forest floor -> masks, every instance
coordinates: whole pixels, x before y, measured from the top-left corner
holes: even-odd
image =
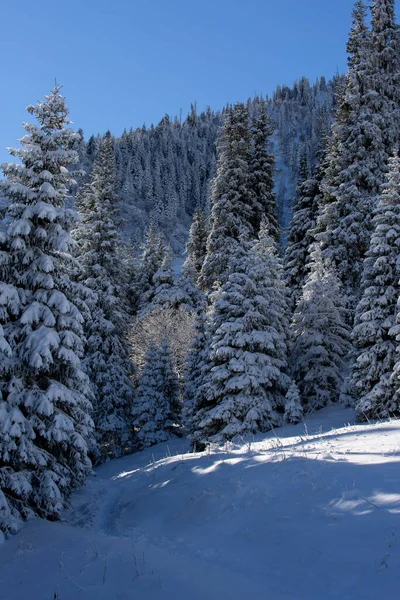
[[[73,496],[71,509],[65,513],[63,522],[54,523],[33,519],[26,523],[21,532],[0,546],[0,599],[5,600],[190,600],[258,598],[262,600],[377,600],[398,598],[400,575],[400,421],[356,425],[353,412],[342,407],[330,407],[315,414],[304,423],[283,428],[221,448],[211,448],[203,454],[191,454],[186,440],[177,440],[103,465],[81,490]]]

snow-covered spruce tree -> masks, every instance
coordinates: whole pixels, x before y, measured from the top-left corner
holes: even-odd
[[[164,340],[160,346],[151,343],[148,349],[144,365],[135,397],[132,413],[139,443],[141,447],[147,447],[168,440],[174,432],[175,426],[179,417],[179,408],[178,383],[173,368],[168,342]]]
[[[153,278],[155,274],[161,266],[165,255],[165,242],[162,235],[157,228],[153,221],[151,221],[147,232],[145,241],[142,247],[142,251],[139,266],[137,270],[136,294],[138,307],[141,308],[145,302],[146,294],[153,286]]]
[[[320,199],[320,191],[318,179],[307,179],[298,186],[297,195],[297,200],[295,204],[286,247],[285,252],[285,278],[290,298],[289,303],[291,311],[293,312],[298,301],[308,273],[308,267],[310,248],[313,241],[312,231],[315,227]]]
[[[153,276],[150,289],[142,295],[141,306],[139,313],[139,318],[154,310],[161,308],[167,309],[184,310],[195,310],[198,305],[202,302],[203,296],[192,281],[191,273],[187,271],[188,267],[186,267],[178,278],[174,273],[172,263],[172,254],[170,246],[166,245],[164,249],[164,257],[160,267]]]
[[[274,190],[274,176],[275,162],[274,155],[268,152],[268,145],[269,139],[276,127],[271,119],[267,116],[266,111],[265,101],[260,100],[259,111],[258,117],[254,120],[251,135],[252,139],[251,174],[251,180],[250,184],[255,196],[256,207],[260,209],[254,211],[254,230],[258,233],[262,219],[266,219],[268,223],[269,233],[279,243],[280,235],[277,214],[276,200]]]
[[[371,12],[373,59],[375,90],[377,94],[376,98],[380,105],[378,109],[384,116],[386,125],[382,132],[382,136],[385,147],[387,153],[391,153],[400,143],[400,32],[399,27],[396,23],[395,10],[395,0],[374,0],[371,7]]]
[[[375,67],[376,48],[371,39],[371,33],[365,23],[366,10],[362,0],[357,0],[353,14],[353,25],[348,43],[349,67],[345,88],[332,131],[333,135],[327,152],[327,168],[322,182],[323,204],[315,231],[315,237],[320,243],[324,259],[335,267],[342,282],[351,307],[358,302],[363,260],[368,247],[372,229],[371,216],[376,205],[387,169],[387,162],[392,150],[385,141],[386,132],[392,123],[392,115],[383,110],[384,103],[380,98],[380,88]]]
[[[349,339],[349,330],[345,322],[345,314],[344,301],[342,297],[340,281],[331,266],[326,265],[317,244],[313,252],[310,267],[310,274],[307,279],[293,317],[293,326],[294,340],[291,357],[292,375],[299,388],[303,404],[308,413],[323,407],[327,404],[338,400],[341,389],[344,364],[343,360],[350,348]]]
[[[295,424],[301,421],[303,417],[303,408],[300,395],[299,389],[297,385],[293,382],[290,387],[286,395],[285,400],[285,405],[284,422],[286,423]]]
[[[33,442],[34,434],[31,423],[18,408],[7,402],[7,390],[16,369],[16,361],[11,347],[7,340],[7,336],[11,337],[14,327],[14,318],[20,314],[21,304],[17,288],[0,282],[0,323],[4,323],[5,329],[0,325],[0,456],[0,531],[7,535],[18,532],[21,522],[21,517],[26,517],[31,514],[30,505],[30,499],[32,492],[31,482],[33,475],[33,470],[42,464],[41,450],[36,448]]]
[[[195,211],[189,233],[189,239],[186,248],[186,259],[184,264],[184,268],[187,272],[189,270],[193,273],[192,277],[195,284],[197,283],[204,261],[206,253],[208,230],[208,221],[206,212],[203,208],[199,208]]]
[[[276,265],[277,258],[271,238],[264,236],[255,246],[243,239],[230,256],[230,274],[227,281],[215,294],[210,317],[211,323],[210,347],[206,366],[192,412],[190,439],[195,443],[203,444],[208,441],[221,442],[239,435],[264,431],[281,423],[284,410],[284,398],[291,381],[287,374],[287,310],[285,293],[275,275],[281,270]]]
[[[77,199],[78,209],[81,215],[82,225],[73,232],[78,245],[79,259],[81,267],[78,277],[94,294],[92,298],[88,299],[91,315],[86,322],[87,347],[84,364],[94,387],[95,396],[93,415],[100,452],[96,460],[120,456],[134,447],[134,436],[131,413],[133,393],[131,378],[134,370],[126,340],[128,319],[128,310],[124,277],[122,245],[118,228],[118,216],[117,197],[115,193],[115,178],[116,174],[114,144],[111,134],[107,132],[101,142],[93,168],[90,183],[83,187]]]
[[[244,104],[239,103],[228,109],[223,127],[218,140],[218,159],[216,176],[212,183],[211,202],[210,233],[207,240],[207,251],[199,279],[200,288],[204,291],[211,291],[216,283],[222,284],[226,282],[228,274],[228,264],[230,253],[235,253],[240,245],[240,237],[245,231],[251,240],[257,238],[257,220],[262,209],[256,202],[255,194],[251,188],[250,166],[251,160],[249,121],[248,111]]]
[[[397,343],[393,335],[399,328],[395,327],[397,304],[400,294],[399,276],[400,224],[400,158],[391,158],[388,179],[381,196],[373,220],[374,229],[371,239],[370,247],[365,258],[362,284],[363,294],[356,310],[355,326],[351,337],[355,348],[355,359],[352,365],[351,379],[353,394],[356,399],[356,410],[361,419],[385,418],[399,413],[400,409],[399,398],[396,394],[396,379],[391,377],[397,358]]]
[[[0,360],[1,383],[0,418],[0,467],[2,527],[7,533],[16,530],[18,520],[30,511],[51,519],[58,518],[72,490],[83,483],[91,468],[88,456],[88,444],[92,440],[93,423],[89,415],[91,394],[89,382],[81,367],[83,348],[83,317],[76,305],[78,289],[68,277],[71,242],[69,231],[75,220],[75,213],[65,208],[68,186],[73,182],[68,167],[77,162],[77,153],[71,149],[76,135],[66,126],[70,123],[65,101],[57,84],[45,100],[27,109],[38,120],[38,125],[25,124],[26,135],[21,139],[22,148],[9,150],[12,155],[21,159],[22,164],[2,164],[6,180],[0,182],[0,190],[9,200],[0,253],[1,305],[1,323],[4,334],[2,353],[11,360]]]

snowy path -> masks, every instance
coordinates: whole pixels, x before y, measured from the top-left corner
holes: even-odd
[[[373,425],[353,424],[353,413],[349,410],[336,407],[320,411],[305,424],[280,429],[240,445],[196,455],[188,453],[187,443],[181,440],[103,465],[75,497],[63,523],[50,523],[34,520],[27,523],[21,533],[0,547],[0,598],[6,600],[176,599],[257,598],[269,600],[376,600],[397,598],[400,571],[400,420]]]

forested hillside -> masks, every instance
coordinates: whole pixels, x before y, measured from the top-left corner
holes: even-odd
[[[124,238],[132,237],[135,242],[142,241],[150,221],[157,225],[165,234],[177,253],[182,253],[183,245],[196,207],[209,209],[210,182],[215,173],[217,152],[216,147],[217,134],[223,123],[227,108],[220,110],[208,110],[198,113],[194,104],[184,120],[166,116],[155,126],[126,130],[115,141],[117,172],[116,188],[118,193]],[[265,101],[266,112],[273,122],[274,131],[270,144],[276,159],[276,170],[274,174],[279,219],[283,227],[288,227],[292,203],[301,163],[305,161],[308,174],[312,174],[326,144],[343,78],[339,76],[328,82],[322,77],[312,84],[304,77],[291,86],[278,86],[273,96]],[[83,170],[90,173],[100,141],[100,136],[90,138],[86,143],[82,138],[78,146]],[[260,98],[256,97],[247,102],[250,116],[255,117],[259,113]]]

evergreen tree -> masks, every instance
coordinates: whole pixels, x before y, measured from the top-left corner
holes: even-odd
[[[58,518],[66,503],[66,499],[72,490],[83,483],[91,468],[87,444],[91,444],[93,424],[89,415],[91,392],[88,379],[81,367],[83,348],[83,317],[77,306],[81,290],[69,278],[71,240],[69,232],[75,220],[75,214],[65,207],[69,186],[73,182],[68,167],[78,161],[77,153],[72,149],[77,136],[66,126],[70,123],[65,101],[57,84],[45,100],[27,109],[38,120],[38,125],[25,124],[26,135],[21,140],[22,148],[9,150],[12,155],[21,159],[22,164],[2,164],[6,180],[0,182],[0,190],[9,200],[0,252],[1,308],[0,313],[3,332],[1,351],[5,360],[0,360],[0,485],[1,527],[7,534],[16,530],[19,521],[32,511],[44,517]]]
[[[165,339],[159,347],[151,343],[148,350],[136,394],[132,412],[137,433],[138,440],[141,447],[147,447],[168,440],[176,425],[179,411],[178,390],[178,384],[173,370],[171,354],[169,348],[168,343]]]
[[[205,259],[208,233],[208,227],[206,211],[203,209],[197,209],[194,214],[192,223],[189,232],[189,240],[186,246],[186,259],[184,265],[184,270],[188,270],[190,269],[193,274],[193,280],[196,285]]]
[[[191,439],[196,443],[211,441],[220,442],[240,434],[253,433],[266,430],[281,423],[284,406],[284,398],[290,383],[287,373],[287,310],[285,294],[277,276],[280,271],[271,238],[265,234],[263,228],[263,236],[255,247],[242,239],[230,259],[230,274],[227,281],[215,295],[211,315],[211,335],[206,367],[201,377],[202,384],[192,410]]]
[[[295,424],[301,421],[303,417],[303,409],[301,401],[300,392],[298,386],[293,382],[290,387],[286,395],[285,400],[285,408],[284,419],[285,423]]]
[[[400,31],[395,19],[395,0],[374,0],[371,7],[372,19],[371,18],[372,30],[373,60],[375,89],[380,106],[378,110],[384,115],[386,126],[381,132],[387,155],[391,153],[400,143]]]
[[[303,404],[309,413],[320,408],[327,404],[338,400],[342,384],[342,376],[344,365],[343,360],[350,348],[348,328],[345,323],[345,315],[344,302],[341,295],[340,281],[332,269],[324,264],[322,253],[317,246],[313,253],[310,268],[310,274],[307,279],[293,317],[294,342],[291,356],[292,374],[299,387]]]
[[[312,232],[315,226],[318,212],[318,207],[320,200],[320,191],[318,179],[307,179],[300,184],[298,188],[298,199],[294,207],[294,211],[290,227],[287,244],[285,251],[285,278],[290,296],[290,309],[293,312],[298,301],[308,273],[308,267],[310,247],[313,241]]]
[[[336,268],[352,307],[359,298],[360,283],[364,256],[368,248],[372,229],[371,216],[375,208],[384,181],[388,159],[394,149],[386,133],[393,130],[393,118],[399,120],[399,113],[389,101],[385,90],[395,86],[395,69],[389,69],[385,76],[377,66],[384,54],[392,54],[392,35],[380,35],[377,42],[377,24],[373,25],[372,35],[365,22],[366,10],[362,0],[357,0],[353,14],[353,25],[348,43],[349,67],[345,88],[333,129],[333,136],[328,150],[326,175],[322,183],[323,206],[316,228],[316,237],[320,244],[324,257]],[[373,12],[374,20],[378,21],[377,15],[394,2],[387,0],[374,3]]]
[[[352,336],[355,349],[355,360],[352,367],[352,387],[356,400],[356,410],[361,419],[382,418],[399,413],[400,402],[396,393],[397,384],[392,374],[397,358],[396,353],[397,345],[394,338],[396,311],[396,306],[400,294],[399,275],[400,221],[400,159],[396,157],[390,160],[390,169],[387,182],[380,198],[373,220],[374,229],[369,249],[365,259],[362,284],[363,294],[356,311],[355,325]]]
[[[207,251],[199,281],[200,289],[211,291],[216,283],[222,284],[226,282],[228,274],[227,266],[230,254],[237,252],[240,241],[240,236],[245,232],[251,239],[255,239],[257,235],[257,221],[261,212],[261,207],[256,201],[255,195],[251,188],[250,173],[251,154],[250,147],[249,117],[246,107],[240,103],[228,110],[224,125],[218,141],[218,150],[219,154],[216,176],[212,184],[212,194],[211,227],[207,242]]]
[[[96,428],[96,435],[102,455],[96,459],[119,456],[133,447],[133,431],[131,413],[133,390],[130,377],[133,373],[133,366],[129,356],[129,349],[125,339],[128,316],[126,281],[126,275],[121,267],[123,263],[122,246],[118,229],[118,208],[115,187],[116,174],[114,144],[111,134],[107,132],[102,141],[92,171],[90,184],[85,185],[77,199],[78,208],[81,214],[82,224],[74,233],[78,246],[81,269],[78,278],[94,293],[88,301],[91,315],[86,322],[87,346],[85,360],[85,367],[94,386],[95,397],[93,414]]]
[[[275,129],[273,122],[266,114],[266,110],[265,101],[261,101],[259,107],[259,113],[258,118],[254,119],[252,133],[251,181],[250,184],[255,196],[256,207],[260,209],[255,211],[254,217],[254,230],[258,233],[262,219],[267,219],[270,234],[278,243],[280,238],[279,226],[278,222],[274,189],[274,177],[275,160],[273,154],[268,152],[267,147],[269,139]]]
[[[162,264],[165,252],[165,243],[163,237],[151,220],[147,233],[145,243],[143,244],[138,271],[138,277],[136,285],[136,295],[139,308],[145,301],[147,292],[152,288],[154,275],[158,271]]]
[[[142,296],[141,305],[142,306],[139,315],[142,316],[160,308],[169,309],[195,310],[203,301],[203,296],[192,281],[191,274],[185,269],[183,273],[178,277],[175,276],[172,266],[172,253],[170,247],[165,246],[164,251],[164,257],[160,267],[153,276],[152,281],[152,287]]]

